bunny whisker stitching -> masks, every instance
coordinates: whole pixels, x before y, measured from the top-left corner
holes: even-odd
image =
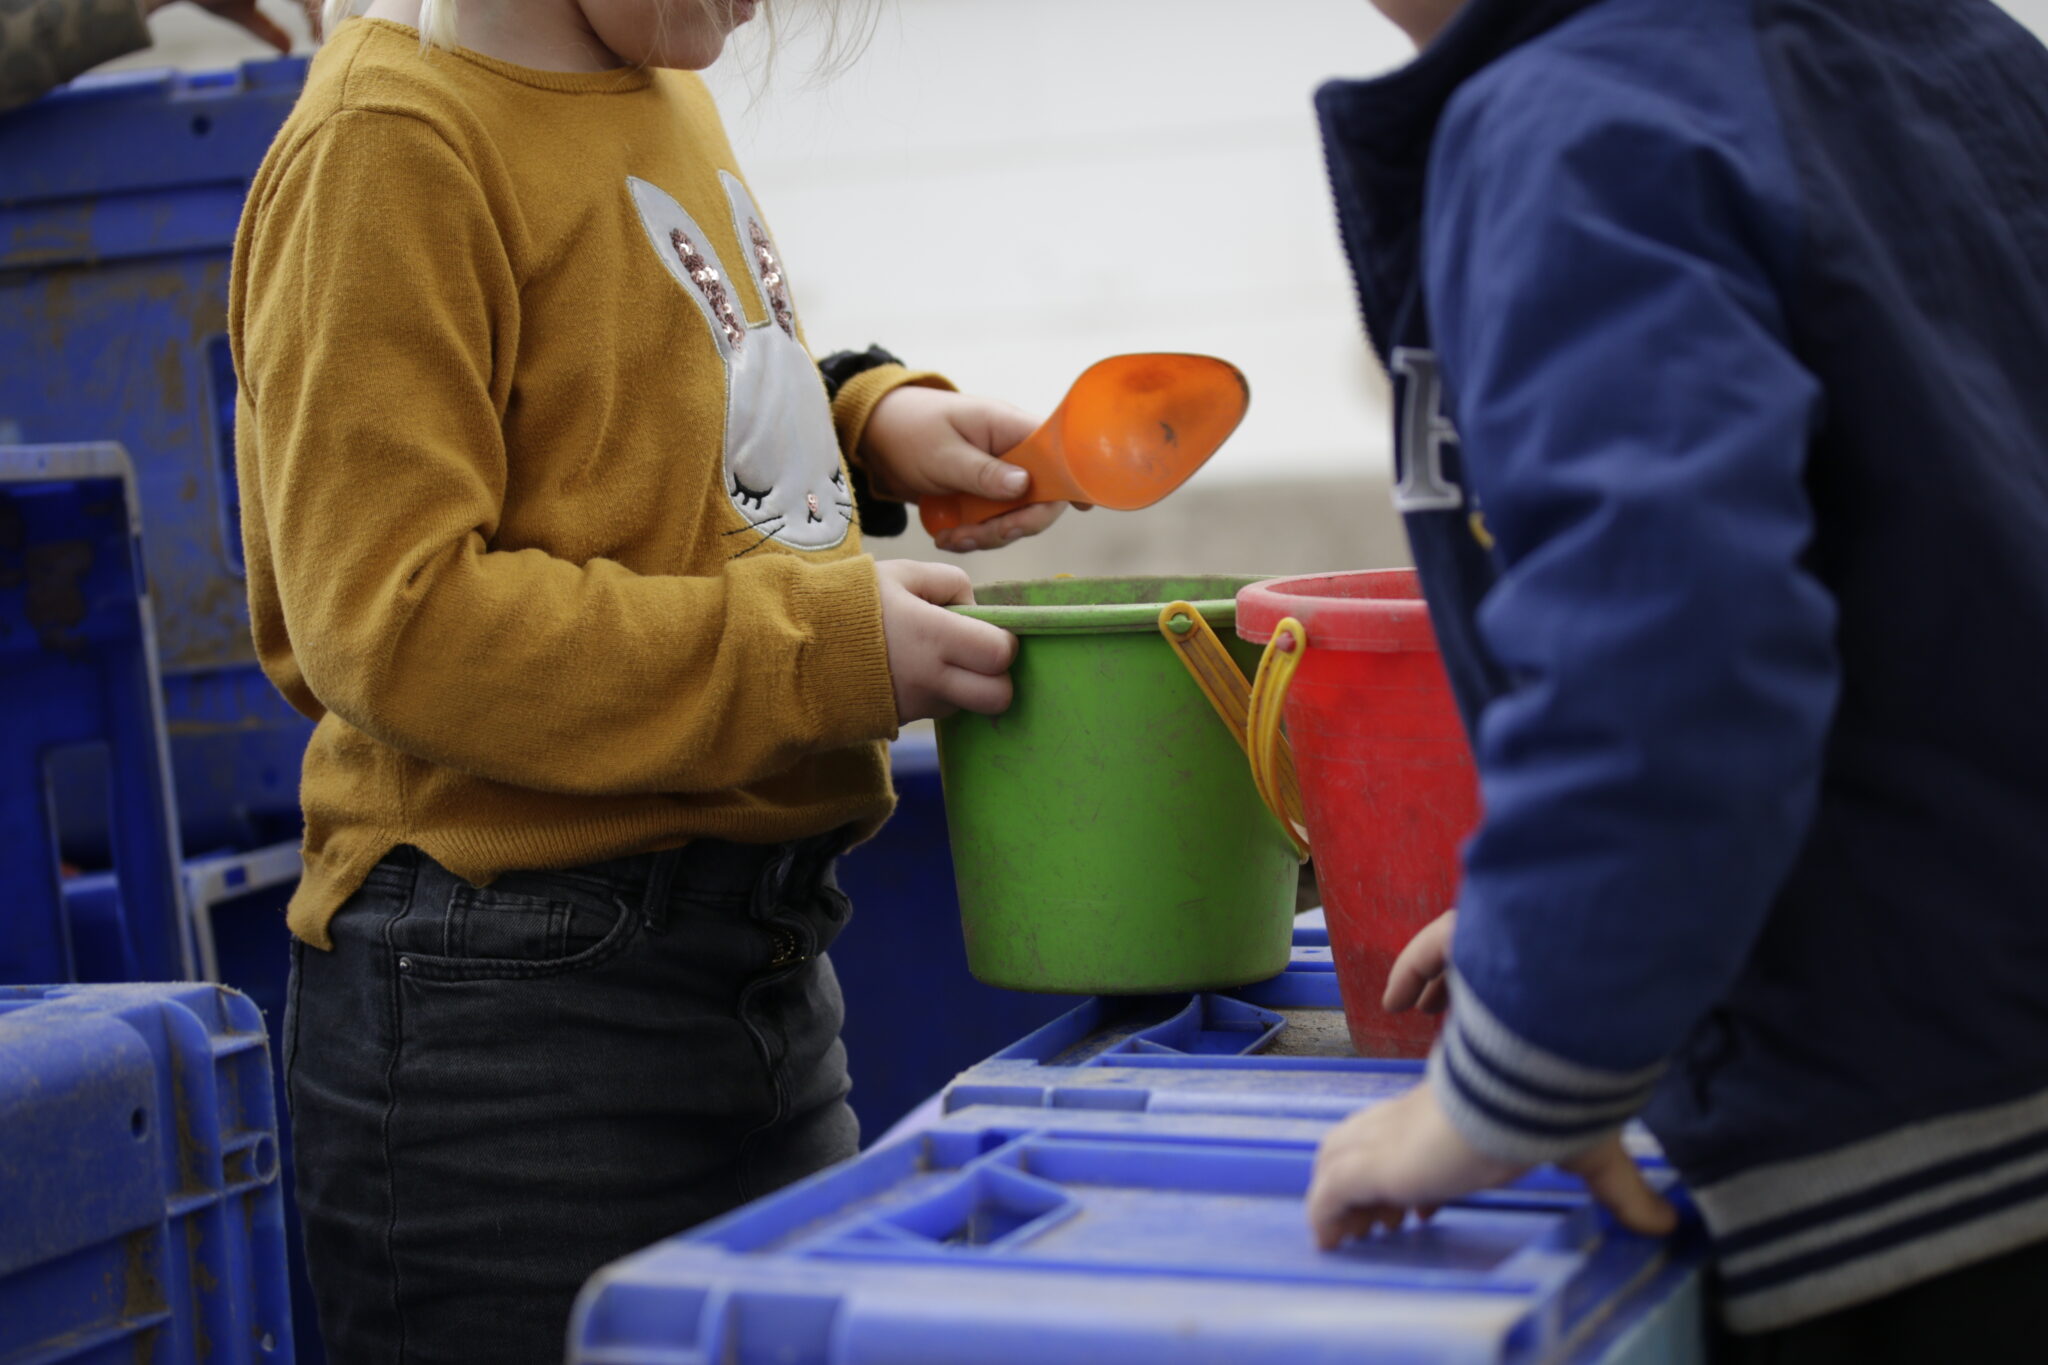
[[[721,536],[729,536],[756,529],[769,523],[786,519],[786,514],[772,514],[759,520],[749,521],[746,525],[723,532]]]
[[[742,557],[760,548],[771,541],[779,528],[771,527],[763,532],[758,540],[729,557],[735,559]]]

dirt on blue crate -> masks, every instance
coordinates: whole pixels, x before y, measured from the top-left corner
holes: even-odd
[[[215,985],[13,986],[0,993],[0,1204],[0,1359],[54,1364],[124,1359],[163,1365],[289,1365],[294,1357],[275,1102],[262,1017],[250,999]]]

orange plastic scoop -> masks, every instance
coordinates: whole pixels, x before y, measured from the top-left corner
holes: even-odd
[[[966,494],[926,497],[919,506],[924,528],[932,534],[971,522],[982,522],[1031,503],[1077,501],[1120,510],[1138,510],[1161,500],[1193,475],[1238,427],[1248,407],[1250,389],[1235,366],[1216,358],[1192,354],[1146,353],[1114,356],[1094,364],[1079,377],[1050,418],[1002,458],[1029,471],[1032,485],[1024,498],[1006,503]]]

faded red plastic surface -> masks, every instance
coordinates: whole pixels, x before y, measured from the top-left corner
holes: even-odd
[[[1238,594],[1237,633],[1248,642],[1266,643],[1280,620],[1291,615],[1305,626],[1309,646],[1286,698],[1285,711],[1346,1019],[1354,1045],[1363,1056],[1416,1057],[1426,1054],[1438,1028],[1436,1017],[1418,1014],[1388,1015],[1380,1004],[1391,963],[1415,933],[1456,902],[1460,847],[1479,819],[1479,794],[1471,756],[1413,571],[1394,570],[1276,579],[1248,586]]]

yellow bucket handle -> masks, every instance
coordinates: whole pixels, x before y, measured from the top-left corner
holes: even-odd
[[[1270,736],[1255,733],[1259,715],[1257,687],[1248,683],[1215,631],[1189,602],[1177,601],[1162,608],[1157,627],[1251,763],[1256,788],[1303,858],[1309,854],[1291,747],[1274,720]],[[1275,652],[1270,644],[1258,674],[1262,685]],[[1279,685],[1281,697],[1298,659],[1289,661]],[[1278,716],[1277,700],[1271,709]]]
[[[1286,617],[1278,623],[1262,657],[1250,694],[1247,719],[1248,753],[1256,786],[1270,807],[1279,816],[1304,859],[1309,853],[1304,813],[1290,744],[1281,729],[1286,694],[1308,646],[1306,629],[1296,618]]]

